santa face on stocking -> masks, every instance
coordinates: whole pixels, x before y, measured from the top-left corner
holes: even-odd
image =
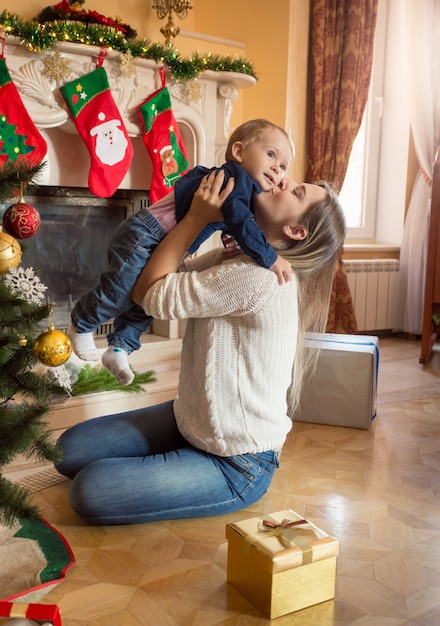
[[[113,119],[108,121],[104,121],[91,129],[90,134],[92,138],[96,136],[95,153],[102,163],[111,166],[122,161],[124,159],[128,144],[126,137],[120,128],[122,122],[118,119]],[[105,120],[106,116],[103,112],[99,112],[98,117],[100,121]]]

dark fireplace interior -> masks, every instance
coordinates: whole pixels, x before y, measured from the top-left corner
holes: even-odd
[[[119,190],[110,198],[103,199],[96,197],[86,188],[41,186],[31,195],[26,195],[23,200],[36,208],[41,215],[41,225],[37,233],[31,238],[19,241],[23,252],[21,268],[33,267],[43,284],[47,286],[46,297],[53,307],[53,322],[56,328],[66,331],[70,320],[70,312],[74,303],[82,293],[95,285],[107,264],[107,245],[120,223],[131,214],[148,205],[148,191]],[[0,205],[0,215],[13,203]],[[108,330],[108,324],[97,332],[104,334]]]

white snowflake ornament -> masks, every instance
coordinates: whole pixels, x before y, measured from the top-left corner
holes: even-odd
[[[2,277],[5,283],[15,294],[24,298],[28,303],[38,305],[42,304],[45,299],[45,291],[47,290],[47,286],[42,283],[32,268],[26,268],[19,267],[15,268],[10,268]]]
[[[47,374],[51,380],[64,390],[69,396],[72,389],[72,382],[69,370],[64,364],[56,367],[48,368]]]

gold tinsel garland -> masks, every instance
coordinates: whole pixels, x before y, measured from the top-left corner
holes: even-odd
[[[238,57],[214,55],[210,53],[203,55],[196,53],[191,58],[182,58],[177,50],[171,46],[164,46],[156,42],[151,42],[147,39],[130,41],[126,38],[124,34],[115,28],[99,24],[63,21],[64,20],[41,23],[23,20],[16,15],[4,10],[0,15],[0,29],[6,35],[12,35],[20,38],[20,43],[33,52],[41,52],[50,50],[59,42],[70,42],[109,48],[120,52],[126,56],[129,52],[133,59],[137,57],[152,60],[160,64],[165,63],[172,77],[177,80],[188,81],[195,79],[203,72],[207,70],[242,73],[256,78],[251,62],[245,59]]]

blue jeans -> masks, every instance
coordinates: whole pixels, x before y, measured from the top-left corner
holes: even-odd
[[[273,451],[227,457],[221,457],[204,452],[190,445],[179,433],[174,416],[173,401],[125,413],[88,420],[73,427],[60,437],[57,444],[64,454],[62,460],[56,467],[59,472],[72,479],[70,494],[71,505],[75,512],[89,524],[127,524],[163,520],[214,516],[240,510],[258,501],[268,489],[279,462],[279,454]]]
[[[133,302],[130,294],[139,275],[157,244],[165,237],[166,233],[154,216],[146,208],[141,210],[125,220],[116,231],[108,247],[108,267],[101,275],[99,284],[80,297],[71,312],[71,321],[76,331],[80,333],[93,332],[101,324],[114,318],[114,327],[112,332],[107,335],[109,345],[121,348],[129,353],[140,348],[140,335],[147,330],[152,321],[152,317],[146,315],[142,307]]]

